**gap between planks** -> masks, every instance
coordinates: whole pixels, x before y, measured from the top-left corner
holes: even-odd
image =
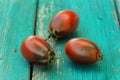
[[[115,11],[118,23],[119,27],[120,25],[120,20],[119,13],[118,9],[117,2],[116,0],[113,0],[113,3],[115,7]]]
[[[34,30],[33,35],[36,35],[36,31],[37,23],[38,12],[39,0],[36,0],[36,6],[35,15],[34,19],[35,17],[34,21],[35,19],[34,24]]]
[[[35,12],[34,23],[34,28],[33,35],[36,35],[36,31],[37,23],[38,12],[39,0],[36,0],[36,6],[35,10],[36,8]],[[33,68],[33,64],[31,62],[30,64],[30,80],[32,80]]]

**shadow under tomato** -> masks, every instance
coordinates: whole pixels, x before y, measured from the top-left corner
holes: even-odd
[[[79,31],[76,31],[74,32],[70,35],[60,39],[56,40],[58,42],[65,42],[73,38],[81,37],[80,36],[80,35]]]
[[[49,73],[53,71],[55,66],[54,64],[52,65],[46,65],[34,64],[35,69],[36,69],[41,72],[45,72]]]
[[[85,71],[88,72],[92,72],[90,71],[95,72],[100,72],[101,70],[100,65],[102,64],[95,62],[97,63],[84,65],[76,63],[71,61],[70,63],[71,63],[72,70],[73,69],[78,71],[79,70],[83,72]]]

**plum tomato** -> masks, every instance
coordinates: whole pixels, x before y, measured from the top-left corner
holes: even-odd
[[[91,64],[97,62],[98,60],[102,60],[103,59],[103,55],[100,53],[100,49],[98,48],[96,44],[89,40],[84,38],[74,38],[70,40],[66,43],[65,48],[66,55],[67,55],[69,59],[77,63],[82,64]]]
[[[63,10],[59,12],[51,19],[49,27],[49,33],[50,33],[49,37],[55,40],[60,39],[58,38],[63,38],[72,34],[76,29],[78,25],[79,19],[77,13],[71,10]]]
[[[31,63],[46,64],[50,64],[54,62],[55,58],[55,54],[53,48],[43,39],[37,36],[30,36],[26,38],[25,38],[22,43],[21,46],[21,51],[24,57]]]

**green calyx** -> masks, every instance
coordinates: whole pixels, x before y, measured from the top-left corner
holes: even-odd
[[[49,51],[48,54],[48,64],[51,64],[55,62],[55,60],[54,56],[51,55],[51,51]]]
[[[60,36],[58,36],[55,31],[56,30],[51,30],[49,29],[48,31],[50,34],[47,39],[54,41],[55,40],[57,40],[62,37]]]
[[[103,56],[103,54],[101,53],[99,54],[98,55],[98,60],[101,61],[104,59]]]
[[[54,55],[50,55],[52,54],[50,50],[48,53],[48,65],[50,65],[54,63],[55,63],[56,59],[58,59],[60,58],[56,58]]]

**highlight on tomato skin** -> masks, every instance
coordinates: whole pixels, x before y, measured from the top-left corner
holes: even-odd
[[[50,64],[54,63],[55,59],[55,54],[53,48],[43,39],[37,36],[30,36],[26,38],[25,38],[22,43],[21,46],[21,52],[24,57],[31,63],[46,64],[44,65],[49,64]]]
[[[51,19],[49,27],[49,34],[50,32],[49,38],[51,38],[55,40],[60,39],[58,38],[63,38],[67,36],[70,36],[76,29],[78,27],[79,19],[78,15],[75,11],[71,10],[63,10],[59,12]]]
[[[74,62],[81,64],[91,64],[95,63],[99,60],[102,60],[103,59],[103,55],[101,54],[100,50],[96,44],[89,40],[84,38],[74,38],[70,40],[66,43],[65,48],[65,52],[69,59]]]

